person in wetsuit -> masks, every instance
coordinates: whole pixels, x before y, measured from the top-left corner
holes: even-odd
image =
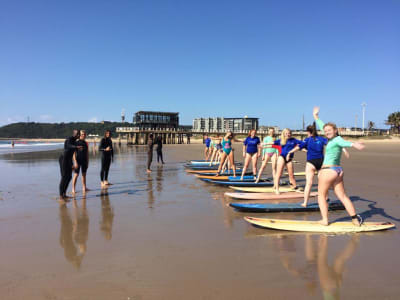
[[[99,152],[100,150],[102,154],[101,161],[101,168],[100,175],[101,183],[101,187],[106,187],[111,184],[108,181],[108,175],[111,162],[113,159],[113,145],[111,137],[111,132],[110,130],[106,130],[104,136],[100,142],[99,148]]]
[[[157,163],[159,163],[161,159],[161,162],[163,164],[164,164],[162,150],[162,146],[163,142],[162,141],[162,137],[160,136],[159,135],[156,139],[155,143],[157,146],[156,150],[157,152]]]
[[[147,143],[148,147],[147,156],[148,154],[147,167],[147,173],[151,173],[150,167],[152,162],[153,153],[153,149],[154,143],[153,134],[149,134],[148,142]]]
[[[76,166],[74,172],[72,190],[72,194],[75,194],[75,189],[78,176],[79,176],[80,170],[82,170],[82,189],[83,193],[85,193],[90,189],[87,189],[86,184],[86,174],[89,164],[89,149],[88,144],[85,139],[86,137],[86,132],[83,130],[80,131],[80,136],[76,143],[78,145],[76,146],[81,146],[82,148],[76,150],[73,157],[74,165]]]
[[[69,183],[72,178],[73,162],[73,156],[76,150],[82,147],[76,145],[76,141],[79,136],[79,130],[73,130],[73,135],[65,140],[64,145],[64,150],[63,154],[59,158],[60,170],[61,174],[61,178],[59,186],[59,194],[61,202],[65,202],[67,197],[66,193]]]

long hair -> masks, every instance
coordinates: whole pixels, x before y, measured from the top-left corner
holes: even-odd
[[[314,139],[318,136],[318,133],[316,128],[316,124],[314,121],[312,125],[307,126],[306,131],[309,132]]]
[[[291,130],[287,128],[286,128],[282,130],[280,141],[281,146],[284,146],[286,144],[287,140],[286,134],[287,132],[291,132]]]

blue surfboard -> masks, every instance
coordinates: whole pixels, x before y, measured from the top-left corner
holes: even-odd
[[[206,182],[223,186],[234,186],[253,187],[258,187],[273,186],[273,182],[271,181],[261,181],[257,183],[253,182],[245,181],[222,181],[207,179],[202,178],[200,179]]]
[[[258,212],[262,213],[267,212],[300,212],[315,211],[319,211],[319,207],[318,203],[311,203],[306,206],[308,207],[304,207],[299,203],[281,203],[277,204],[267,203],[230,203],[229,205],[237,210],[245,212]],[[329,202],[329,210],[341,210],[345,209],[343,205],[340,201]]]

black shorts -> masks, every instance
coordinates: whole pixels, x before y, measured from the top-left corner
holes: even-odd
[[[81,173],[80,172],[80,169],[82,169],[82,174],[85,174],[86,173],[88,168],[88,164],[86,163],[79,163],[78,161],[77,166],[77,168],[73,171],[77,174]]]
[[[319,171],[321,169],[323,162],[323,158],[320,158],[316,159],[308,160],[307,162],[313,165],[316,169],[317,170]]]
[[[293,160],[293,156],[290,157],[288,161],[286,158],[287,157],[281,154],[280,155],[284,160],[286,164],[292,161]]]

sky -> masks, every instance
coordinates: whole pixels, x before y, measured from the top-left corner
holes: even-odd
[[[136,111],[149,110],[179,112],[181,125],[191,125],[193,119],[199,117],[258,117],[261,125],[273,125],[295,129],[301,128],[303,115],[307,124],[312,122],[312,106],[321,106],[321,120],[336,122],[338,126],[355,126],[362,127],[362,103],[366,102],[365,121],[373,121],[378,128],[386,128],[385,121],[390,113],[400,110],[400,1],[393,0],[277,1],[207,1],[130,0],[126,1],[53,1],[14,1],[0,0],[0,125],[30,120],[36,122],[119,121],[123,108],[129,122]]]

